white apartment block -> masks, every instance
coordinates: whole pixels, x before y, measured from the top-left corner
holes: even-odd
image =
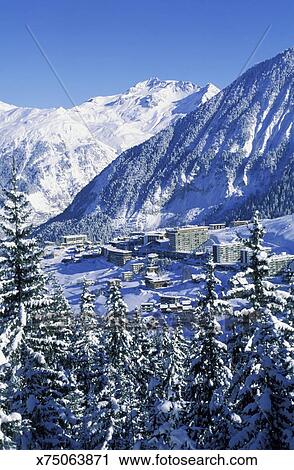
[[[235,263],[240,261],[241,255],[241,250],[243,245],[240,243],[232,243],[230,244],[219,244],[213,245],[213,260],[215,263],[222,264],[230,264]]]
[[[194,253],[208,238],[208,226],[187,226],[185,227],[180,227],[172,229],[167,229],[167,236],[170,241],[171,250],[177,252]]]

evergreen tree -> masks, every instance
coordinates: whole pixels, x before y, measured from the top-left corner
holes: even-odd
[[[106,357],[104,374],[106,381],[102,394],[100,411],[99,438],[103,449],[129,449],[134,447],[134,430],[133,423],[135,412],[134,395],[135,385],[133,379],[133,375],[131,370],[133,362],[131,346],[131,338],[128,328],[128,314],[127,307],[122,298],[120,289],[115,281],[110,284],[107,306],[106,327],[104,342]]]
[[[63,303],[58,303],[59,293],[51,300],[47,300],[47,307],[42,300],[40,307],[35,306],[28,316],[24,328],[24,334],[21,346],[21,366],[17,369],[18,386],[13,389],[11,408],[22,415],[22,432],[17,447],[24,449],[65,449],[71,446],[70,433],[72,416],[67,399],[70,392],[70,372],[67,367],[69,363],[67,358],[70,345],[70,318],[67,318],[61,309]]]
[[[151,426],[150,433],[149,448],[162,449],[182,449],[193,448],[193,444],[188,436],[186,428],[184,424],[184,416],[186,409],[186,404],[183,398],[183,381],[185,374],[184,368],[186,348],[186,342],[183,336],[181,327],[177,321],[176,329],[168,329],[165,324],[162,330],[162,345],[165,347],[162,349],[160,367],[161,367],[160,380],[152,396],[152,407],[150,411],[149,420]]]
[[[242,240],[243,244],[250,250],[251,258],[249,266],[244,272],[237,273],[231,280],[231,288],[226,295],[227,299],[237,298],[242,300],[239,307],[235,306],[229,322],[230,330],[228,341],[228,348],[231,358],[231,365],[233,376],[231,387],[231,400],[234,401],[241,385],[245,381],[245,367],[250,355],[247,345],[254,332],[256,319],[262,307],[269,304],[273,313],[282,313],[285,307],[285,299],[277,295],[275,286],[266,279],[269,268],[269,263],[268,254],[263,244],[264,230],[259,218],[259,214],[257,210],[253,216],[251,228],[249,227],[250,234],[248,238]]]
[[[240,240],[248,248],[251,258],[249,266],[244,272],[240,272],[231,279],[232,288],[227,292],[227,299],[237,298],[244,299],[247,304],[240,304],[240,308],[234,308],[234,318],[240,329],[240,325],[243,324],[242,331],[235,332],[242,337],[243,350],[253,331],[251,327],[258,313],[260,306],[270,303],[276,312],[282,312],[285,306],[285,302],[281,297],[277,297],[274,285],[266,280],[269,269],[269,260],[267,251],[263,245],[264,231],[263,227],[259,219],[259,214],[256,210],[252,220],[252,225],[249,229],[250,233],[249,238]]]
[[[5,202],[3,215],[1,215],[0,224],[0,228],[4,235],[0,242],[1,262],[1,290],[0,294],[3,314],[2,317],[2,332],[3,330],[3,319],[9,317],[14,317],[18,314],[21,303],[26,307],[30,304],[34,298],[39,298],[44,287],[44,278],[40,266],[40,261],[41,253],[36,243],[35,239],[29,238],[31,228],[28,221],[30,214],[27,198],[22,192],[18,190],[18,183],[15,166],[14,164],[13,168],[10,189],[4,189]]]
[[[220,325],[216,318],[229,314],[230,307],[226,301],[218,298],[216,287],[219,282],[214,273],[214,264],[210,255],[206,265],[206,281],[205,294],[198,306],[195,313],[196,332],[192,341],[190,369],[187,382],[186,398],[188,405],[187,423],[190,429],[190,436],[195,442],[196,448],[205,448],[209,442],[210,448],[218,448],[219,443],[215,442],[214,427],[219,427],[219,421],[230,414],[225,402],[225,393],[230,383],[231,375],[228,365],[226,346],[219,338],[222,333]],[[229,438],[223,436],[222,440]]]
[[[244,298],[247,303],[239,318],[245,313],[247,317],[247,329],[243,331],[246,341],[236,366],[231,386],[231,398],[235,412],[241,419],[235,427],[230,444],[233,448],[258,449],[285,449],[291,446],[292,437],[289,424],[293,418],[291,414],[291,382],[287,371],[293,354],[287,338],[287,332],[291,328],[276,317],[282,315],[285,308],[285,301],[284,296],[280,296],[274,285],[265,280],[268,270],[268,256],[262,245],[263,229],[259,221],[258,213],[254,213],[251,237],[245,242],[252,252],[251,266],[246,272],[248,283],[246,287],[235,289],[234,294]]]
[[[76,421],[75,431],[77,446],[84,449],[92,449],[99,448],[100,441],[99,440],[97,422],[99,418],[99,403],[103,387],[103,370],[104,352],[102,349],[102,322],[101,318],[98,319],[95,309],[95,297],[90,291],[91,282],[84,278],[80,307],[80,315],[77,319],[74,346],[73,357],[75,380],[75,387],[74,394],[77,401],[76,412]]]
[[[134,385],[133,412],[133,417],[132,424],[136,448],[141,448],[146,446],[147,432],[146,426],[149,420],[147,401],[148,401],[149,387],[150,382],[154,374],[154,369],[156,365],[157,355],[156,347],[153,343],[154,332],[148,330],[147,324],[138,307],[128,322],[128,330],[130,334],[130,348],[132,352],[132,366],[129,371],[133,374],[131,379]]]
[[[1,401],[2,412],[7,416],[18,416],[19,410],[15,408],[14,397],[22,387],[21,370],[23,366],[25,337],[25,330],[27,323],[27,316],[30,315],[44,303],[44,278],[40,266],[40,258],[41,254],[34,239],[29,239],[30,227],[28,221],[30,215],[26,196],[18,188],[15,165],[13,165],[10,189],[4,189],[5,200],[4,209],[1,216],[0,225],[3,235],[0,243],[1,263],[0,297],[1,301],[0,329],[1,337],[1,351],[5,358],[5,365],[0,367],[0,376],[3,383]],[[17,432],[13,437],[10,433],[9,439],[13,446],[20,442],[25,420],[21,419],[21,429],[17,419],[17,426],[9,426],[10,432]]]
[[[285,315],[285,320],[290,326],[294,328],[294,284],[291,284],[289,295],[286,302]]]
[[[10,450],[16,448],[16,444],[12,437],[16,436],[20,434],[20,430],[21,416],[19,413],[11,413],[8,415],[0,408],[0,450]]]
[[[288,378],[287,369],[290,359],[293,364],[293,350],[285,340],[285,332],[289,327],[277,320],[268,307],[260,310],[256,321],[254,334],[247,348],[250,353],[244,371],[245,381],[241,385],[234,403],[234,409],[241,419],[230,442],[231,448],[246,449],[294,449],[293,428],[291,424],[293,420],[293,375]]]

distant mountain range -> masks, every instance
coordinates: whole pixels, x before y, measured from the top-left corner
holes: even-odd
[[[22,189],[28,193],[30,202],[38,220],[44,220],[60,212],[68,206],[75,196],[92,178],[98,174],[124,150],[142,142],[193,110],[220,91],[212,84],[201,87],[190,82],[152,79],[134,85],[126,92],[118,95],[93,98],[75,108],[67,109],[62,108],[50,109],[22,108],[0,102],[0,184],[5,185],[9,176],[12,156],[15,157],[21,178]]]
[[[99,239],[115,233],[136,229],[149,229],[163,226],[225,220],[239,217],[246,218],[251,216],[254,209],[259,208],[265,217],[276,217],[294,212],[293,176],[294,136],[293,128],[294,108],[294,49],[291,48],[271,59],[258,64],[247,71],[230,85],[183,118],[172,124],[145,142],[124,152],[84,188],[65,211],[46,226],[45,231],[47,235],[57,236],[60,232],[85,231]]]

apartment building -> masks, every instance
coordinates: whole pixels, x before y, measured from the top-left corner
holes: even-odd
[[[170,241],[171,251],[178,252],[191,253],[197,250],[208,238],[208,226],[187,226],[185,227],[180,227],[172,229],[167,229],[167,236]]]
[[[166,232],[164,231],[149,231],[151,232],[146,232],[144,235],[144,243],[145,245],[148,243],[153,242],[151,241],[164,240],[166,237]]]
[[[233,222],[232,220],[232,225],[233,227],[237,227],[246,225],[251,221],[247,220],[234,220]]]
[[[210,231],[218,230],[226,228],[226,223],[211,223],[213,224],[209,224],[208,227]]]
[[[268,262],[269,268],[268,275],[270,276],[274,276],[282,274],[286,272],[288,268],[291,264],[294,259],[294,255],[289,254],[284,252],[278,255],[274,255],[270,257],[269,256]]]
[[[215,263],[222,264],[230,264],[235,263],[240,261],[241,257],[241,250],[243,245],[240,243],[232,243],[230,244],[217,244],[213,245],[212,249],[213,255],[213,260]]]
[[[68,246],[73,245],[82,245],[88,242],[87,235],[83,234],[77,234],[75,235],[65,235],[61,237],[61,244],[64,245]]]
[[[118,266],[122,266],[132,259],[132,252],[128,250],[119,249],[111,245],[107,245],[102,247],[102,251],[107,260],[114,264]]]
[[[132,281],[134,275],[133,271],[124,271],[122,274],[122,280],[124,281],[128,281],[126,282]]]

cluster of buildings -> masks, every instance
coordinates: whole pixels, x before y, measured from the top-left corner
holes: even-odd
[[[215,263],[221,266],[229,266],[238,263],[242,266],[250,266],[252,255],[252,251],[244,246],[242,243],[227,243],[225,244],[216,244],[212,246],[213,254],[213,259]],[[287,277],[289,271],[293,270],[293,265],[294,255],[284,252],[280,254],[271,254],[271,248],[266,248],[264,249],[268,256],[268,276],[272,277],[283,274]]]
[[[248,248],[244,246],[241,240],[229,243],[216,243],[213,238],[214,231],[226,228],[225,222],[201,226],[197,225],[163,229],[146,232],[132,232],[127,236],[117,238],[96,249],[95,254],[104,256],[109,262],[122,267],[128,263],[129,268],[121,274],[124,281],[131,281],[135,275],[144,269],[144,265],[141,261],[143,256],[148,258],[147,268],[145,270],[145,284],[153,288],[167,287],[171,283],[167,277],[159,275],[155,260],[161,258],[181,260],[186,259],[194,259],[195,263],[202,264],[204,255],[208,252],[212,253],[213,259],[218,267],[228,269],[238,266],[246,266],[250,264],[252,254]],[[284,274],[288,281],[293,279],[294,255],[283,253],[279,255],[271,254],[270,249],[266,249],[269,256],[269,276]],[[78,247],[89,244],[86,235],[79,234],[62,236],[61,245],[67,247],[74,245]],[[233,228],[248,224],[247,220],[237,220],[232,222]]]

